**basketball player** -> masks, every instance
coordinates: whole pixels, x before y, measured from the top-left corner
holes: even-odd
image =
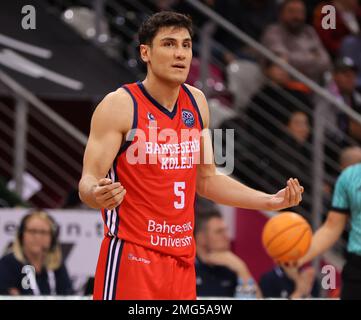
[[[205,97],[201,91],[184,83],[187,79],[192,57],[192,25],[189,17],[173,12],[160,12],[152,16],[142,24],[139,31],[140,57],[147,65],[147,75],[144,81],[125,85],[119,89],[107,95],[97,107],[93,115],[88,143],[85,150],[83,172],[79,187],[80,199],[91,208],[101,208],[105,231],[105,235],[101,248],[95,278],[94,299],[196,299],[196,287],[194,263],[195,245],[193,237],[195,193],[222,204],[252,209],[275,210],[298,205],[303,191],[297,179],[290,179],[284,189],[273,195],[254,190],[224,175],[217,175],[209,135],[200,131],[209,127],[209,112]]]
[[[347,249],[347,256],[346,263],[342,272],[342,282],[341,299],[361,299],[361,163],[351,165],[343,170],[336,182],[335,188],[332,200],[332,207],[328,214],[327,218],[323,225],[316,231],[313,237],[310,249],[306,255],[298,261],[298,265],[302,265],[308,262],[317,256],[323,253],[333,246],[342,234],[349,219],[351,226]]]

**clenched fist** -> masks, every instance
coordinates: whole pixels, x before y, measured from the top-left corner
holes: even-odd
[[[126,193],[126,189],[122,186],[120,182],[113,183],[109,178],[103,178],[98,181],[98,183],[93,189],[93,195],[96,201],[101,208],[105,208],[111,210],[120,205],[123,200]]]

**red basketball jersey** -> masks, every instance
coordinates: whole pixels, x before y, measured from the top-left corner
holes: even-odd
[[[103,209],[102,213],[105,226],[105,234],[109,236],[115,236],[122,239],[165,254],[175,256],[188,263],[192,264],[195,254],[195,245],[193,237],[194,225],[194,207],[196,188],[196,170],[200,155],[200,137],[203,126],[199,110],[195,100],[188,88],[184,85],[181,86],[178,98],[172,112],[162,106],[150,96],[141,82],[122,86],[133,98],[134,110],[133,129],[131,133],[132,141],[127,140],[122,146],[108,174],[109,178],[122,184],[127,191],[123,201],[118,207],[112,210]]]

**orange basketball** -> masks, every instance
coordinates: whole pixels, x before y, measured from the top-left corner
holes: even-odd
[[[289,262],[297,260],[306,254],[310,246],[312,238],[312,230],[308,222],[303,217],[296,213],[292,212],[282,212],[271,218],[264,227],[262,235],[262,242],[267,252],[276,262],[281,263]]]

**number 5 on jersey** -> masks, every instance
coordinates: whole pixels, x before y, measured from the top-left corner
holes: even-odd
[[[185,182],[174,182],[174,194],[178,197],[180,197],[180,202],[176,201],[174,201],[174,207],[177,209],[182,209],[184,208],[185,200],[185,192],[184,194],[185,186]]]

